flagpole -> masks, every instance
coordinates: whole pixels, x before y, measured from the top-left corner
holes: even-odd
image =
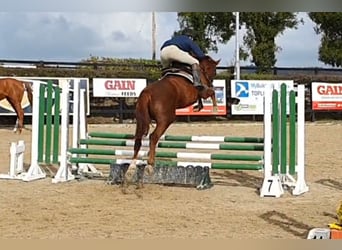
[[[156,58],[156,25],[155,16],[155,12],[152,12],[152,60],[155,60]]]
[[[235,13],[236,21],[236,33],[235,31],[236,39],[236,46],[235,50],[236,54],[235,59],[235,79],[238,80],[240,79],[240,62],[239,53],[240,49],[239,44],[239,25],[240,27],[239,20],[239,12],[237,12]]]

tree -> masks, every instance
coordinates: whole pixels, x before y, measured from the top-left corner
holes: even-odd
[[[252,64],[253,62],[260,73],[267,72],[276,64],[276,60],[275,53],[281,48],[276,46],[275,41],[276,36],[283,33],[288,28],[297,28],[298,23],[304,21],[298,20],[295,13],[287,12],[242,12],[240,15],[240,25],[246,25],[247,33],[244,37],[244,44],[246,48],[240,48],[240,58],[245,61],[250,54]],[[175,32],[175,34],[179,33],[188,27],[195,30],[193,37],[206,54],[209,51],[217,52],[217,47],[218,43],[227,43],[235,33],[235,16],[233,12],[178,12],[178,21],[180,25],[180,31]]]
[[[180,31],[175,32],[175,34],[182,32],[184,29],[189,28],[194,31],[193,38],[198,44],[205,53],[212,51],[217,52],[218,48],[217,47],[218,43],[227,43],[234,34],[235,32],[235,22],[234,15],[230,12],[178,12],[178,20],[180,27]]]
[[[318,53],[319,55],[319,60],[326,64],[330,65],[334,67],[342,67],[342,12],[310,12],[308,15],[312,21],[316,23],[315,29],[316,33],[322,35],[321,42]]]
[[[275,41],[276,36],[283,33],[288,28],[297,28],[298,23],[303,21],[301,20],[297,20],[295,13],[287,12],[244,12],[240,14],[240,20],[246,27],[247,31],[243,38],[244,44],[251,53],[252,61],[258,69],[258,73],[268,73],[272,67],[276,64],[276,60],[275,53],[281,48],[276,46]]]

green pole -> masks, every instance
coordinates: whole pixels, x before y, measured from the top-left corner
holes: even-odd
[[[286,174],[287,154],[287,93],[286,84],[281,84],[281,92],[280,101],[281,105],[280,109],[281,113],[280,124],[281,133],[280,137],[280,149],[281,153],[280,157],[280,170],[282,174]]]
[[[51,162],[51,150],[52,132],[51,134],[52,128],[52,92],[53,90],[51,81],[48,81],[47,90],[47,100],[46,119],[46,129],[45,133],[46,137],[45,148],[45,162],[46,164],[50,164]]]
[[[38,162],[43,162],[44,148],[44,133],[45,115],[46,103],[45,94],[46,86],[42,84],[41,83],[39,90],[39,116],[38,135]]]
[[[235,155],[225,154],[210,154],[210,159],[213,160],[225,160],[246,161],[260,161],[262,160],[262,156],[258,155],[239,155],[233,154]],[[117,152],[121,151],[119,150],[105,149],[100,149],[80,148],[73,148],[69,149],[69,153],[76,154],[87,155],[91,154],[98,155],[109,155],[107,156],[117,155]],[[179,157],[178,156],[178,152],[156,152],[156,157],[169,158],[181,158]],[[199,156],[198,159],[201,159],[201,156]],[[133,156],[133,152],[132,150],[132,154]]]
[[[296,99],[295,93],[292,89],[292,91],[290,91],[290,125],[289,130],[290,135],[289,142],[289,174],[293,175],[295,174],[296,154]]]
[[[272,116],[273,120],[272,131],[272,139],[273,137],[272,146],[272,170],[273,174],[278,174],[279,172],[278,166],[279,164],[279,123],[278,96],[278,92],[275,90],[273,90],[272,95]]]
[[[54,92],[55,96],[54,97],[54,126],[53,147],[53,163],[58,163],[59,148],[59,144],[60,126],[60,88],[57,86],[58,87],[54,87]]]
[[[80,139],[80,144],[94,145],[113,146],[129,146],[128,141],[114,140],[92,139]],[[263,145],[244,145],[238,144],[240,145],[232,144],[217,144],[217,149],[224,150],[232,150],[253,151],[263,151]],[[158,142],[156,147],[165,148],[194,148],[188,145],[191,143],[177,142]],[[200,149],[207,149],[205,144],[203,144],[202,147],[197,147]]]
[[[89,135],[91,137],[103,138],[112,139],[134,139],[134,135],[132,134],[121,134],[117,133],[101,132],[90,132]],[[253,137],[223,137],[223,141],[226,142],[238,142],[263,143],[263,138]],[[164,140],[169,141],[193,141],[192,138],[196,136],[184,135],[165,135]]]

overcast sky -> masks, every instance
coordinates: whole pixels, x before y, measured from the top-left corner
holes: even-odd
[[[74,62],[89,58],[90,55],[102,57],[125,58],[138,58],[151,59],[152,55],[152,12],[59,12],[18,12],[14,14],[10,12],[0,12],[0,59],[60,61],[69,61]],[[277,60],[276,66],[281,67],[330,67],[318,61],[318,50],[320,42],[320,38],[313,30],[314,25],[304,12],[299,15],[304,18],[304,25],[299,25],[298,30],[287,30],[281,35],[276,38],[277,45],[282,48],[280,52],[276,54]],[[174,31],[179,29],[176,12],[156,12],[157,33],[157,56],[159,60],[159,48],[164,40],[170,38]],[[220,66],[230,66],[234,64],[235,50],[235,36],[228,43],[219,45],[219,53],[209,53],[215,59],[221,59]],[[250,65],[251,62],[241,62],[241,65]],[[240,31],[240,40],[242,40],[243,30]]]

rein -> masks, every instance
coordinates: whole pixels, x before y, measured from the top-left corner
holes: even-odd
[[[201,72],[204,76],[206,80],[208,83],[208,87],[212,87],[211,88],[213,87],[212,81],[213,83],[213,79],[210,79],[205,70],[201,67],[200,66]]]

